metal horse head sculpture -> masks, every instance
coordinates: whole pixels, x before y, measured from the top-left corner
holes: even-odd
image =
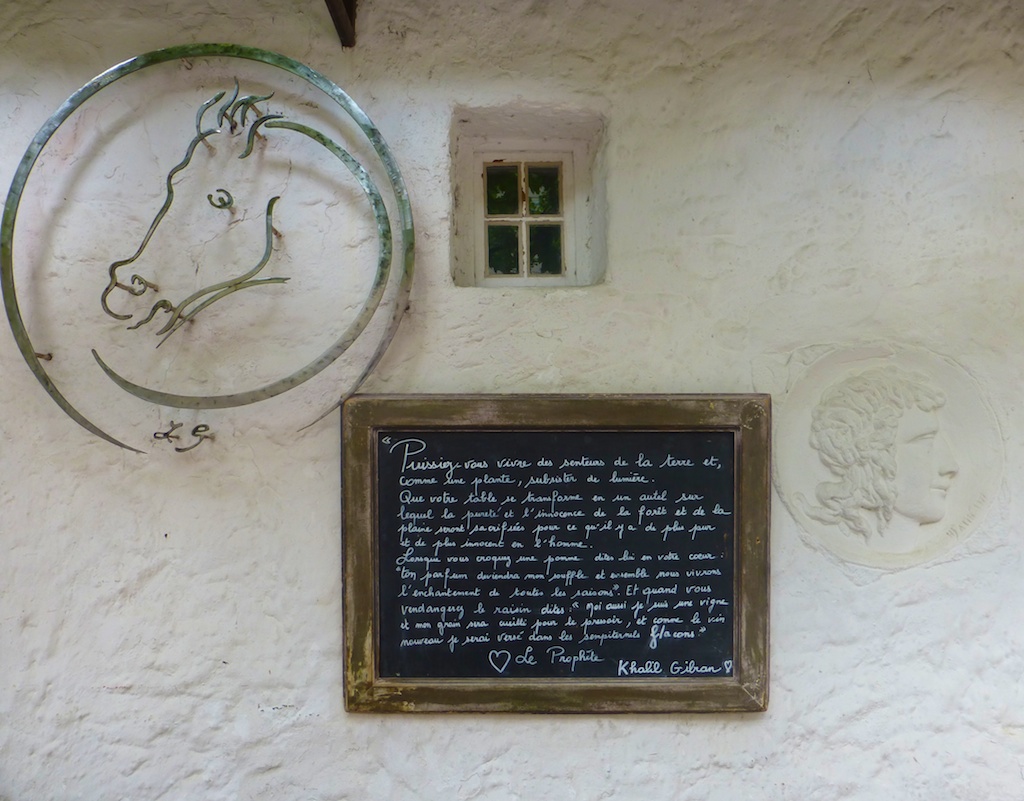
[[[197,148],[211,137],[223,133],[226,125],[230,135],[245,135],[245,146],[238,159],[245,159],[252,153],[260,127],[270,121],[284,119],[282,114],[261,114],[256,104],[268,100],[272,95],[248,95],[239,97],[239,86],[236,80],[232,96],[225,100],[226,92],[221,91],[200,106],[195,119],[195,135],[188,145],[181,161],[170,170],[165,181],[165,199],[134,254],[128,258],[113,262],[109,268],[109,280],[101,295],[101,307],[106,314],[118,320],[130,320],[134,315],[117,312],[108,304],[115,290],[139,297],[150,291],[160,293],[156,282],[139,274],[132,274],[126,282],[119,273],[140,258],[175,200],[174,180],[191,162]],[[159,344],[210,305],[241,289],[287,282],[289,278],[275,277],[256,278],[268,263],[273,250],[273,210],[280,196],[274,196],[268,201],[265,211],[265,245],[263,255],[256,264],[238,276],[198,289],[176,303],[162,297],[152,304],[147,316],[128,328],[137,329],[152,322],[159,312],[169,315],[155,333],[163,337]],[[207,202],[216,209],[231,209],[235,198],[225,189],[219,188],[207,196]],[[206,118],[218,103],[212,128]]]

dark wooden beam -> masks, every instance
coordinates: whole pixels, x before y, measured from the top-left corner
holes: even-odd
[[[355,30],[355,21],[357,0],[325,0],[342,45],[346,47],[353,47],[356,41]]]

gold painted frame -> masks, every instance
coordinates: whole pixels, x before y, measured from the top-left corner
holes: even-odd
[[[345,683],[346,710],[356,712],[517,712],[578,713],[762,711],[767,708],[769,668],[769,549],[771,403],[768,395],[643,395],[599,396],[547,395],[464,396],[353,396],[342,408],[342,468]],[[638,678],[458,679],[381,677],[378,667],[378,562],[376,433],[382,429],[467,430],[489,430],[729,431],[734,432],[736,517],[734,555],[733,675],[713,678]]]

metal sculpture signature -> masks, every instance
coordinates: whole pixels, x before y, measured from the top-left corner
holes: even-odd
[[[185,447],[179,446],[174,447],[175,452],[180,453],[189,452],[206,440],[214,440],[214,436],[209,425],[203,424],[198,424],[191,429],[191,435],[196,439],[194,443]],[[165,441],[172,444],[179,439],[179,435],[175,432],[183,427],[184,423],[177,423],[171,420],[170,427],[167,431],[162,431],[154,432],[153,439],[157,441]]]

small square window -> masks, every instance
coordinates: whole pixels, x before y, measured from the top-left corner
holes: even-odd
[[[457,285],[505,287],[579,286],[597,283],[604,274],[603,227],[603,186],[595,186],[593,170],[603,125],[598,117],[580,113],[567,119],[536,112],[457,109],[452,132],[453,180],[452,271]]]
[[[559,213],[563,207],[561,188],[563,184],[561,162],[539,164],[501,161],[484,165],[484,223],[486,230],[486,275],[493,276],[527,275],[532,276],[565,276],[565,257],[562,249],[564,216]]]

